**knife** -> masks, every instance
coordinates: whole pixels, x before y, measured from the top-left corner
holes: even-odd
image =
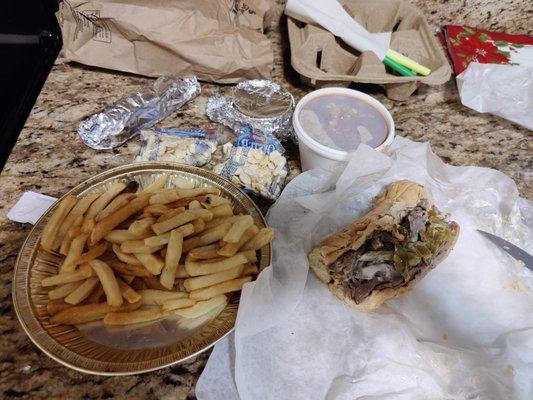
[[[531,270],[533,270],[533,257],[527,252],[513,244],[504,239],[487,232],[477,229],[477,231],[487,238],[494,244],[501,249],[502,249],[510,255],[517,260],[524,262],[525,266]]]

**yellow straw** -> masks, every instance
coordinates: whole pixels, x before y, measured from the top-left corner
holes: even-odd
[[[431,70],[425,66],[421,65],[407,57],[393,50],[389,49],[386,53],[387,56],[398,63],[404,66],[421,75],[426,76],[430,74]]]

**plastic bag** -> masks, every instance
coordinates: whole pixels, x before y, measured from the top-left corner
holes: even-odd
[[[269,199],[276,199],[280,194],[283,188],[288,171],[287,160],[283,155],[284,150],[281,144],[274,136],[255,130],[249,125],[243,125],[236,140],[232,143],[226,143],[223,147],[224,157],[221,162],[214,167],[214,172],[246,189]]]
[[[140,132],[142,141],[140,149],[135,161],[170,161],[199,167],[205,165],[211,161],[212,154],[216,151],[220,132],[216,129],[207,128],[207,129],[186,130],[174,129],[148,130]]]
[[[533,131],[533,67],[514,65],[484,64],[472,62],[467,69],[457,76],[457,84],[462,104],[479,112],[494,114]]]

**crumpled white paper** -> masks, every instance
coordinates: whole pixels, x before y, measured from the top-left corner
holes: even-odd
[[[459,92],[462,104],[481,113],[490,113],[509,120],[533,131],[533,67],[521,65],[484,64],[472,62],[467,69],[456,77]]]
[[[26,191],[8,213],[7,218],[15,222],[35,224],[39,219],[57,200],[57,198],[30,191]]]
[[[361,25],[352,18],[337,0],[288,0],[285,7],[285,14],[304,22],[317,24],[329,31],[334,35],[340,37],[348,44],[361,52],[368,51],[373,51],[381,61],[385,58],[385,54],[389,49],[391,37],[391,32],[375,33],[370,33]]]
[[[515,183],[501,172],[485,168],[448,166],[432,153],[427,143],[418,143],[397,137],[387,156],[361,144],[347,166],[336,171],[310,170],[290,182],[268,215],[268,223],[276,229],[273,264],[259,275],[258,279],[244,287],[234,335],[217,344],[197,385],[196,394],[200,400],[231,399],[337,399],[395,399],[530,399],[533,393],[533,273],[475,232],[473,228],[482,228],[505,238],[531,252],[533,244],[531,229],[525,225],[521,214],[531,215],[533,204],[519,197]],[[353,311],[337,299],[308,269],[306,253],[325,236],[339,230],[368,209],[376,195],[391,182],[405,178],[424,184],[440,209],[449,213],[461,226],[461,234],[455,248],[448,258],[432,271],[410,292],[403,297],[391,300],[374,313],[365,314]]]

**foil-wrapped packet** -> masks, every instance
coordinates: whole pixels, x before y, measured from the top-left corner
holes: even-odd
[[[95,149],[111,149],[119,146],[137,134],[142,130],[150,127],[176,110],[200,93],[200,85],[195,76],[180,78],[168,76],[163,76],[154,81],[152,85],[121,99],[101,113],[96,114],[81,122],[78,128],[78,134],[87,145]]]
[[[206,111],[209,118],[214,121],[225,125],[237,132],[245,125],[250,125],[256,130],[272,135],[283,141],[294,137],[292,129],[291,120],[294,107],[294,97],[280,85],[268,80],[248,80],[240,83],[234,87],[231,99],[216,93],[209,98]]]

